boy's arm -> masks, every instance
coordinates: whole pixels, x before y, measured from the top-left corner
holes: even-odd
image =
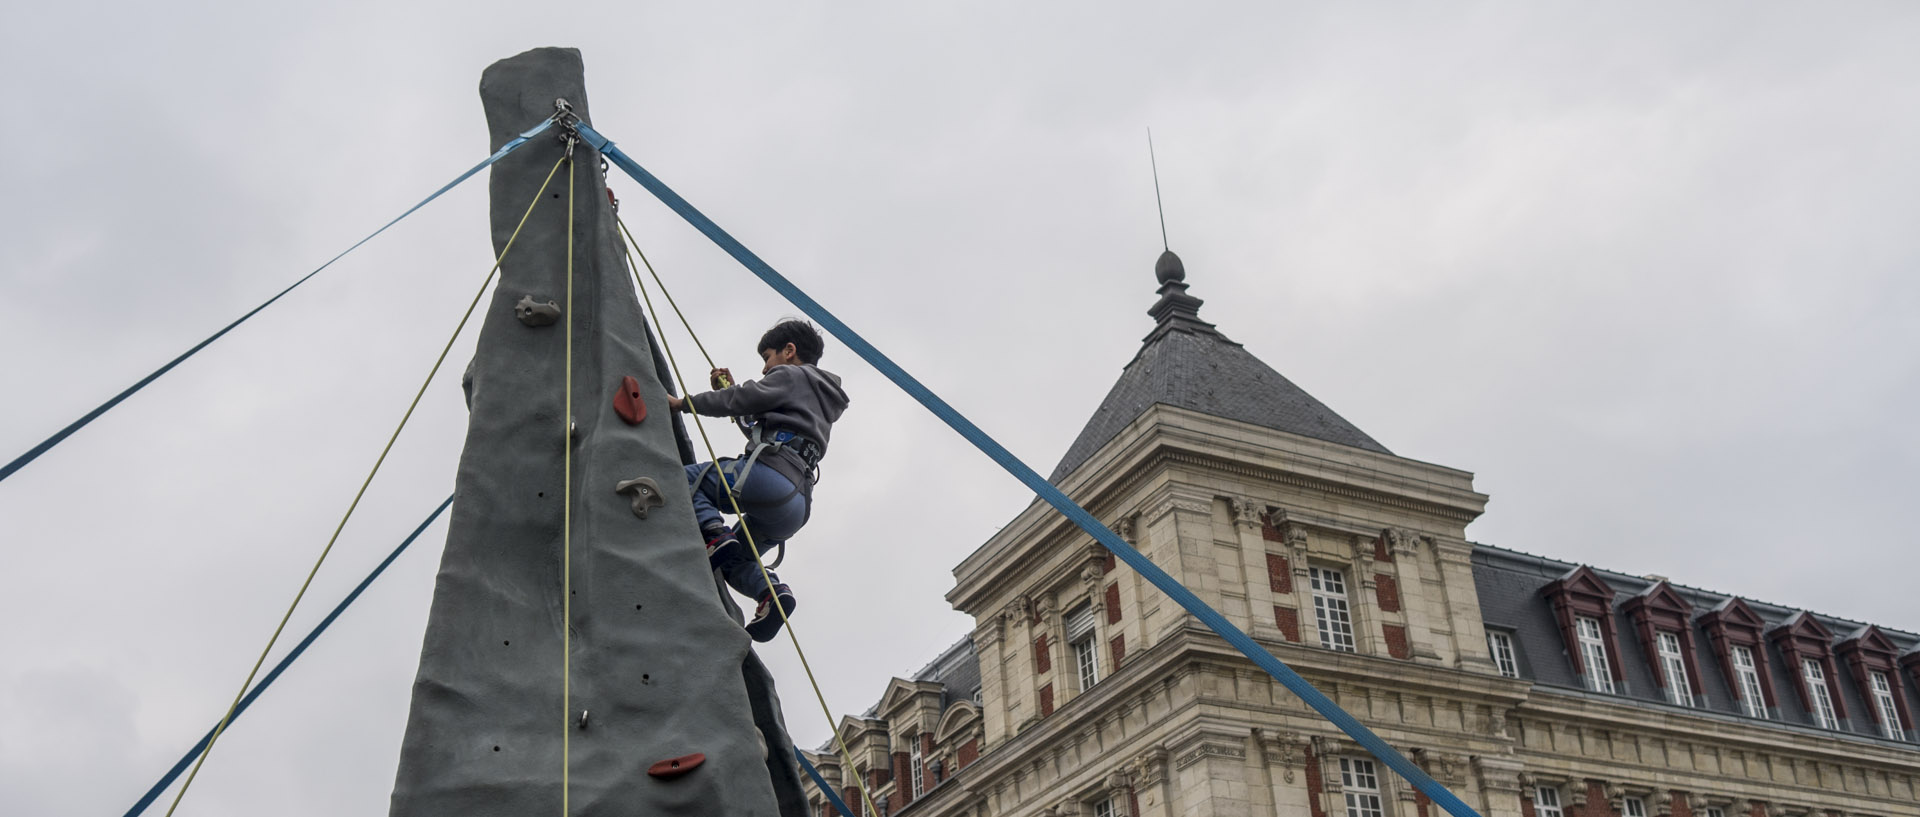
[[[754,416],[777,407],[783,402],[783,397],[794,384],[787,382],[795,376],[784,371],[792,367],[780,366],[758,381],[747,381],[729,388],[690,396],[685,402],[690,412],[707,416]]]

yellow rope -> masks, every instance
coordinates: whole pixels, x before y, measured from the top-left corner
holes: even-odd
[[[570,738],[572,727],[570,691],[571,571],[570,565],[571,477],[571,457],[573,426],[571,403],[572,396],[574,288],[573,262],[574,236],[574,179],[576,174],[572,159],[574,141],[569,138],[565,160],[569,166],[566,268],[566,338],[563,424],[564,430],[563,475],[563,736],[562,817],[569,814],[568,801],[570,785]]]
[[[171,817],[234,715],[235,711],[330,552],[361,499],[443,363],[499,269],[507,254],[560,165],[556,163],[499,254],[482,285],[434,363],[432,368],[404,414],[306,578],[209,740],[166,812]]]
[[[798,639],[797,634],[777,593],[772,593],[773,579],[755,543],[738,499],[723,468],[719,466],[717,454],[697,414],[689,410],[691,416],[727,495],[747,544],[769,589],[772,605],[779,615],[828,724],[848,773],[857,774],[857,769]],[[616,211],[616,223],[635,253],[639,257],[709,364],[714,369],[713,362],[685,317]],[[673,355],[663,327],[659,339],[684,399],[690,398],[691,393]],[[627,257],[627,264],[632,271],[651,318],[656,326],[660,325],[659,318],[631,257]],[[879,814],[867,786],[862,782],[858,787],[867,806],[867,815]]]

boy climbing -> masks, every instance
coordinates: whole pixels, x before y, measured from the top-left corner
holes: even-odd
[[[668,399],[671,408],[696,414],[733,417],[749,440],[742,457],[687,466],[686,472],[692,492],[692,502],[706,545],[710,566],[720,571],[730,587],[758,604],[745,629],[756,642],[771,641],[784,622],[773,606],[774,596],[789,616],[796,606],[791,589],[768,570],[764,576],[740,532],[741,524],[727,527],[721,510],[734,511],[721,482],[721,471],[736,494],[743,523],[763,557],[780,547],[808,521],[818,464],[826,451],[832,423],[841,416],[849,402],[837,376],[816,367],[825,343],[814,326],[796,319],[779,322],[762,336],[756,348],[763,361],[762,379],[733,385],[727,369],[712,370],[712,392]]]

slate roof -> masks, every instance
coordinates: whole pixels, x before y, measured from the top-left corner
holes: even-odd
[[[1475,543],[1471,564],[1484,622],[1490,630],[1509,633],[1513,641],[1520,676],[1543,686],[1585,691],[1580,677],[1575,673],[1559,627],[1543,589],[1578,566],[1571,563]],[[1753,723],[1818,728],[1816,719],[1803,707],[1790,674],[1796,671],[1769,639],[1764,648],[1778,707],[1769,720],[1750,719],[1743,714],[1699,616],[1730,604],[1734,596],[1668,582],[1670,587],[1692,606],[1696,662],[1706,694],[1694,712],[1707,711]],[[1653,579],[1594,568],[1593,573],[1616,592],[1613,615],[1626,682],[1616,695],[1605,695],[1672,711],[1657,685],[1639,632],[1624,604],[1657,584]],[[1830,679],[1829,690],[1844,701],[1848,716],[1844,721],[1845,731],[1859,737],[1879,737],[1870,709],[1850,671],[1840,662],[1841,679]],[[1746,598],[1747,605],[1773,629],[1804,613],[1835,634],[1864,632],[1865,624]],[[1881,626],[1878,630],[1894,644],[1898,653],[1920,648],[1920,635]],[[1910,711],[1920,704],[1920,694],[1907,678],[1889,678],[1908,700]],[[1833,643],[1841,643],[1852,635],[1837,635]]]
[[[1162,298],[1149,312],[1156,320],[1156,326],[1051,474],[1049,480],[1057,482],[1084,463],[1150,407],[1157,403],[1389,455],[1388,449],[1197,316],[1201,299],[1185,294],[1184,269],[1177,256],[1168,251],[1158,266]]]

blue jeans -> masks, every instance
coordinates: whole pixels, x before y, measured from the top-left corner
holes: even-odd
[[[685,466],[696,517],[703,532],[726,526],[721,511],[732,512],[734,508],[721,485],[719,470],[725,467],[727,479],[738,496],[741,518],[763,558],[770,560],[774,551],[805,524],[809,514],[808,501],[785,476],[759,462],[741,480],[739,472],[744,460],[730,460],[716,466],[706,463]],[[732,548],[732,556],[725,563],[716,565],[731,588],[755,601],[769,592],[767,577],[763,575],[742,535],[740,547]]]

